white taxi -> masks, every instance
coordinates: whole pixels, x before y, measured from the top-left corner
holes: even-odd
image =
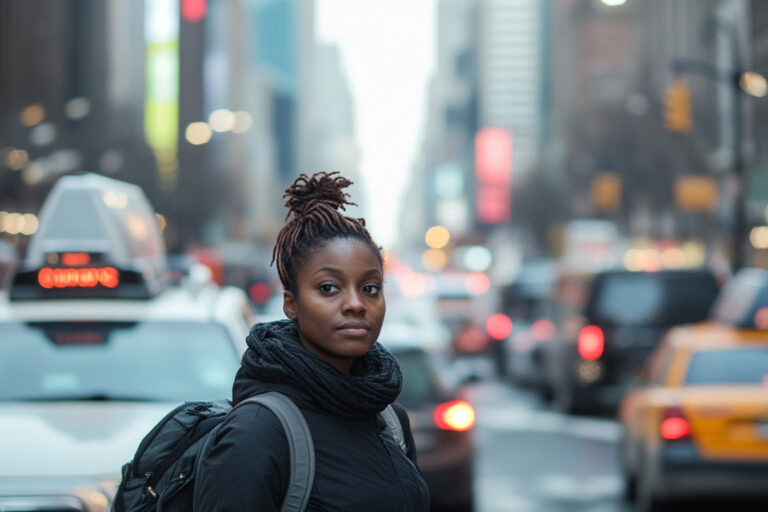
[[[181,284],[168,283],[164,247],[153,213],[140,188],[93,174],[62,177],[46,200],[40,214],[40,228],[30,243],[26,259],[8,290],[0,299],[0,510],[105,511],[120,480],[120,467],[132,457],[140,441],[156,422],[180,402],[231,397],[231,385],[242,355],[249,326],[255,321],[246,294],[238,288],[215,286],[199,268]]]

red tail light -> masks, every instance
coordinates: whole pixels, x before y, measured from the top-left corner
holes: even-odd
[[[530,330],[536,340],[540,342],[546,342],[554,338],[556,331],[555,325],[550,321],[546,319],[537,319],[532,325]]]
[[[248,292],[249,296],[253,302],[259,305],[265,304],[270,298],[272,294],[272,290],[268,283],[264,282],[254,282],[249,288]]]
[[[434,420],[438,427],[445,430],[464,431],[469,430],[475,424],[475,411],[470,403],[460,400],[443,403],[437,407],[434,413]]]
[[[491,337],[497,340],[503,340],[509,336],[513,329],[513,324],[509,316],[499,313],[491,316],[486,323],[486,330]]]
[[[590,360],[595,360],[601,357],[603,353],[605,344],[603,331],[600,327],[593,325],[588,325],[581,330],[578,336],[578,353],[583,359]]]
[[[678,440],[688,438],[690,435],[690,425],[683,415],[682,410],[678,407],[668,407],[664,412],[664,418],[660,426],[660,435],[666,440]]]

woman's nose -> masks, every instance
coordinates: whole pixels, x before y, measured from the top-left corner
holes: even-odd
[[[353,290],[346,294],[346,298],[344,306],[345,311],[353,312],[357,312],[365,310],[365,305],[359,292]]]

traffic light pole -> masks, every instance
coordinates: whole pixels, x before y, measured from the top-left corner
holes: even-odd
[[[747,217],[746,213],[747,201],[744,159],[742,149],[742,113],[741,90],[738,85],[738,76],[732,86],[733,92],[733,135],[734,139],[733,144],[733,174],[735,182],[734,211],[734,220],[732,246],[733,255],[732,264],[732,271],[735,272],[743,267],[746,259],[745,248],[745,242],[748,238]]]
[[[730,85],[733,96],[733,111],[732,118],[733,140],[733,154],[732,177],[734,181],[733,220],[731,243],[732,258],[731,263],[733,273],[744,266],[746,257],[745,246],[747,236],[745,166],[741,148],[742,128],[742,93],[739,84],[739,79],[742,72],[736,42],[736,35],[733,33],[733,54],[735,71],[725,71],[708,62],[695,59],[679,58],[673,59],[672,64],[673,72],[677,75],[684,73],[696,74],[724,82]]]

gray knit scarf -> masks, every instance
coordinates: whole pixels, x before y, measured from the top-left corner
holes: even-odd
[[[243,356],[240,374],[263,382],[288,384],[310,395],[318,406],[334,415],[346,418],[359,418],[371,413],[378,413],[395,400],[400,393],[402,382],[402,375],[398,364],[393,356],[377,342],[365,355],[355,360],[350,374],[345,374],[304,347],[299,340],[295,322],[290,320],[281,320],[273,322],[255,324],[247,338],[248,348]]]

